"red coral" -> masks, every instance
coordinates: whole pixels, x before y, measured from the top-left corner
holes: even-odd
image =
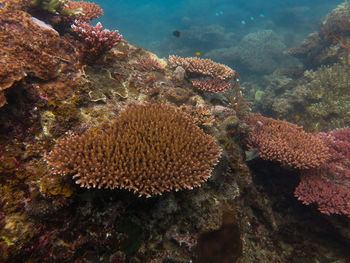
[[[83,43],[79,45],[80,51],[82,56],[82,60],[87,63],[91,63],[95,61],[104,53],[121,42],[122,36],[118,30],[111,31],[106,29],[103,30],[102,23],[98,22],[95,27],[89,25],[88,23],[75,20],[75,24],[72,25],[72,28],[78,35],[83,41]]]
[[[229,82],[221,81],[216,79],[212,79],[212,80],[203,81],[199,80],[194,80],[192,81],[192,85],[197,89],[201,91],[215,93],[225,92],[230,88],[230,84]]]
[[[328,148],[324,144],[317,136],[307,133],[300,127],[294,124],[287,122],[264,117],[258,114],[250,114],[245,118],[250,127],[250,132],[248,140],[248,146],[251,150],[258,151],[260,157],[266,160],[276,161],[286,165],[301,169],[305,169],[318,167],[326,162],[330,156]]]
[[[329,149],[331,156],[329,161],[324,164],[318,169],[312,169],[307,171],[303,171],[301,175],[301,181],[295,191],[295,196],[305,204],[317,203],[320,212],[327,214],[344,214],[350,217],[350,128],[345,128],[326,133],[321,133],[317,135],[325,144]]]

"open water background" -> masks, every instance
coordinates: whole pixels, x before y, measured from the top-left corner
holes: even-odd
[[[276,49],[276,55],[286,48],[298,46],[301,42],[310,33],[318,30],[322,18],[334,8],[344,1],[320,0],[314,1],[296,0],[252,0],[155,0],[151,1],[139,0],[98,0],[94,2],[98,4],[104,9],[105,14],[100,20],[105,27],[111,29],[118,29],[129,42],[133,44],[149,50],[161,57],[166,57],[171,54],[186,56],[195,56],[199,52],[201,57],[210,58],[218,62],[225,63],[239,71],[243,77],[248,69],[234,58],[230,59],[230,54],[239,51],[221,50],[233,48],[240,45],[240,41],[249,34],[255,34],[269,30],[269,34],[273,33],[273,36],[278,36],[278,46],[271,45],[266,49]],[[177,37],[172,34],[175,29],[181,32],[181,37]],[[261,39],[262,34],[259,35],[260,41],[266,42],[266,39]],[[286,58],[286,64],[294,64]],[[246,48],[257,49],[258,43],[253,47]],[[253,51],[252,56],[257,56]],[[272,36],[266,36],[268,40]],[[280,63],[281,59],[276,62]]]

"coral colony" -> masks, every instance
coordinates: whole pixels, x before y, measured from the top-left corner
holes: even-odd
[[[45,1],[0,0],[0,262],[136,262],[149,263],[172,262],[233,262],[237,263],[270,262],[317,262],[321,260],[345,262],[348,258],[350,207],[350,132],[348,115],[349,109],[349,66],[346,60],[350,28],[350,10],[347,2],[333,10],[322,23],[321,31],[304,42],[301,47],[285,52],[297,56],[303,54],[304,64],[311,65],[316,70],[307,70],[294,79],[267,77],[268,86],[253,106],[275,119],[250,112],[249,104],[243,96],[238,73],[228,66],[206,59],[173,55],[163,59],[124,40],[118,30],[111,31],[103,28],[100,22],[93,26],[87,23],[103,14],[103,10],[93,3],[57,0]],[[260,157],[247,162],[248,150],[253,151]],[[284,106],[290,109],[284,116],[281,111]],[[333,65],[325,67],[329,61],[334,61]]]
[[[99,21],[95,26],[90,26],[88,23],[79,21],[80,20],[75,20],[73,25],[71,26],[74,32],[78,34],[79,38],[83,40],[83,44],[79,43],[81,53],[85,60],[89,63],[93,63],[95,59],[99,58],[102,54],[109,50],[118,44],[119,44],[122,39],[122,35],[120,35],[118,30],[111,31],[107,29],[103,29],[102,25]]]
[[[122,188],[148,197],[170,191],[178,191],[184,189],[192,189],[199,186],[210,177],[212,166],[217,163],[220,151],[213,138],[205,133],[191,122],[190,117],[174,108],[164,105],[151,104],[132,106],[128,108],[109,126],[103,126],[101,131],[91,133],[87,133],[82,136],[71,136],[62,139],[57,143],[55,148],[46,158],[49,164],[54,167],[57,172],[63,174],[76,174],[72,177],[83,187],[113,188]]]

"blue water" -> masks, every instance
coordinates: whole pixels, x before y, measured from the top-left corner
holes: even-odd
[[[235,63],[235,58],[230,59],[230,52],[225,51],[223,55],[220,49],[229,49],[240,45],[240,41],[246,36],[251,33],[261,32],[265,30],[272,30],[273,35],[278,37],[279,47],[276,53],[281,53],[283,49],[296,46],[310,33],[318,30],[322,18],[334,8],[343,1],[319,0],[306,1],[302,0],[290,0],[286,1],[278,0],[257,0],[253,1],[247,0],[156,0],[152,1],[138,0],[98,0],[94,2],[100,5],[104,10],[105,15],[99,19],[106,28],[119,30],[127,41],[135,45],[149,50],[164,58],[170,54],[175,54],[183,56],[195,56],[198,51],[201,57],[207,57],[235,68],[243,74],[249,66],[245,66],[243,61]],[[175,37],[172,33],[175,29],[182,33],[182,37]],[[293,61],[285,60],[286,64],[293,64]],[[258,45],[248,48],[257,49]],[[266,49],[275,48],[273,46]]]

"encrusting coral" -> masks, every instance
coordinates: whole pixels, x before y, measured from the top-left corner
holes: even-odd
[[[131,105],[113,122],[100,128],[97,132],[91,131],[81,136],[68,136],[59,140],[51,153],[47,155],[46,160],[53,167],[55,172],[62,174],[72,174],[77,184],[87,188],[95,187],[102,188],[121,188],[136,192],[141,196],[151,196],[174,190],[191,189],[199,186],[210,177],[212,168],[217,162],[221,152],[214,139],[205,133],[193,123],[189,116],[169,106],[159,104]]]
[[[16,82],[28,75],[36,77],[46,81],[57,77],[61,69],[69,64],[73,64],[76,60],[76,55],[74,49],[63,39],[59,35],[53,28],[39,20],[32,17],[26,12],[5,7],[0,10],[0,91],[2,93],[6,89],[12,86]]]

